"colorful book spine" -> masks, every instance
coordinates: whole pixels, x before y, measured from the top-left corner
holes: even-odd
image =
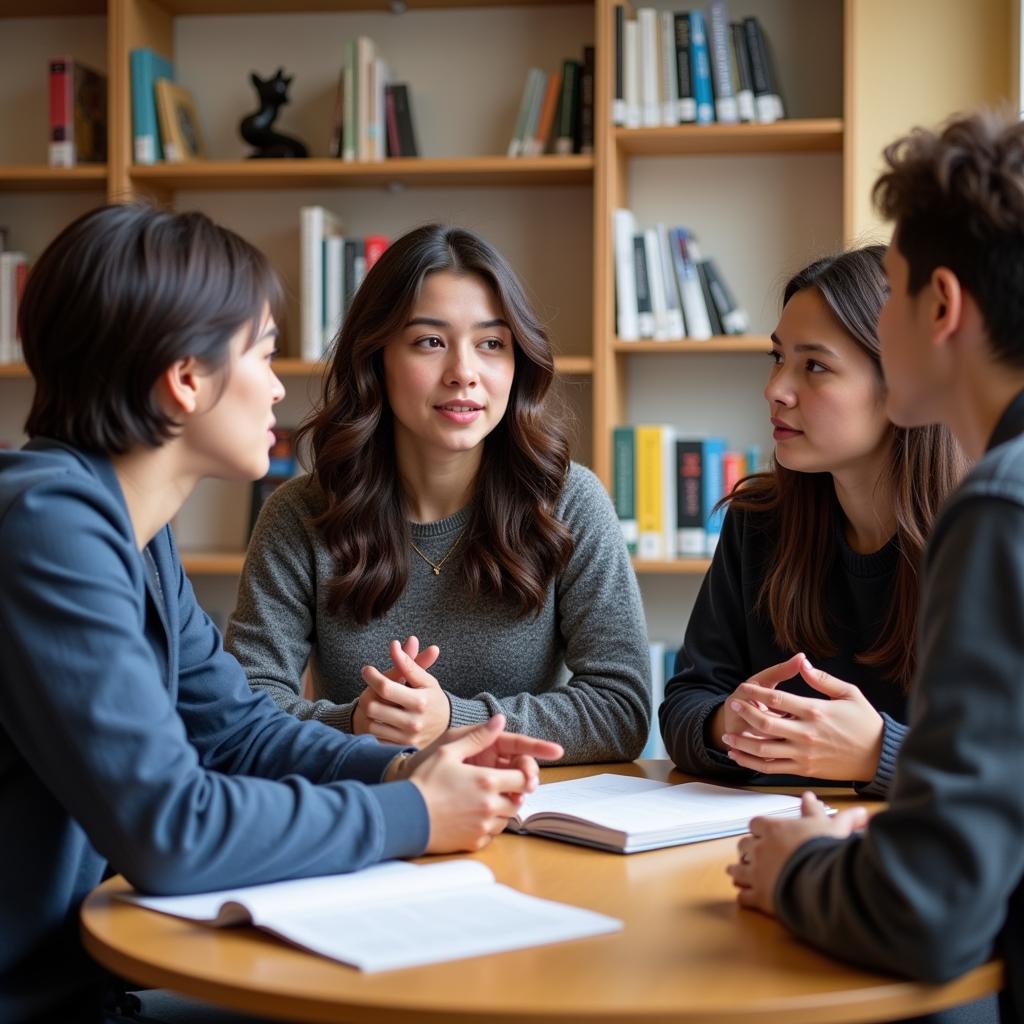
[[[691,60],[694,94],[696,102],[696,123],[701,124],[713,123],[715,113],[709,55],[703,15],[701,11],[695,10],[690,12]]]
[[[636,426],[637,484],[638,555],[642,558],[659,560],[674,558],[676,548],[675,523],[675,437],[673,428],[665,425],[653,426]]]
[[[638,529],[636,509],[636,446],[635,429],[631,426],[620,426],[613,429],[613,499],[621,530],[630,555],[636,555],[638,548]]]
[[[703,442],[699,440],[679,439],[675,446],[676,472],[676,514],[677,552],[680,557],[702,557],[707,548],[703,501]]]
[[[130,51],[130,67],[133,144],[133,156],[135,164],[148,165],[164,160],[164,153],[158,125],[158,117],[154,83],[159,79],[175,80],[174,66],[171,62],[150,48],[140,48]]]
[[[724,492],[723,471],[723,457],[726,450],[726,441],[721,438],[708,438],[703,441],[704,451],[703,463],[704,475],[704,513],[706,536],[706,555],[713,555],[719,540],[725,513],[724,508],[715,509],[715,505],[722,497]]]

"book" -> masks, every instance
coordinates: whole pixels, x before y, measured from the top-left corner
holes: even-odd
[[[359,80],[358,69],[358,44],[356,39],[350,39],[345,42],[343,72],[343,97],[344,109],[342,133],[342,159],[347,162],[355,162],[358,157],[359,134],[358,121],[359,106],[358,101]]]
[[[621,340],[628,341],[638,340],[640,336],[635,274],[633,240],[636,233],[636,220],[630,209],[615,209],[613,216],[613,238],[615,263],[617,335]]]
[[[533,897],[497,883],[491,870],[478,861],[459,859],[424,865],[390,861],[348,874],[315,877],[186,896],[154,897],[131,892],[118,894],[119,899],[154,911],[218,927],[249,924],[308,951],[347,964],[365,972],[393,970],[611,933],[622,929],[621,920],[561,903]]]
[[[0,363],[20,362],[22,356],[17,324],[18,309],[25,282],[28,266],[26,253],[14,251],[0,252]]]
[[[674,558],[676,553],[675,506],[675,430],[669,425],[641,425],[636,427],[636,510],[638,526],[638,556],[643,559],[666,560]]]
[[[206,150],[199,118],[190,92],[184,86],[166,79],[157,79],[155,88],[161,140],[167,162],[184,162],[205,158]]]
[[[698,273],[689,252],[690,236],[685,228],[673,228],[669,233],[669,240],[676,276],[687,336],[695,340],[708,340],[712,335],[711,325],[700,284]]]
[[[663,699],[666,679],[665,668],[667,645],[661,641],[650,641],[649,646],[649,658],[651,682],[651,725],[647,741],[639,757],[643,759],[666,759],[667,755],[658,720],[658,709]]]
[[[594,153],[595,135],[594,119],[595,115],[595,47],[585,45],[580,86],[579,129],[579,142],[578,151],[582,154],[590,154]]]
[[[722,123],[735,123],[739,121],[738,105],[732,83],[731,35],[725,0],[711,0],[709,8],[709,47],[715,99],[715,112],[716,120]]]
[[[691,69],[696,107],[696,123],[701,124],[713,123],[715,114],[709,55],[703,15],[700,10],[690,11]]]
[[[704,472],[703,468],[704,454],[703,442],[698,439],[678,439],[676,443],[676,512],[677,554],[681,557],[703,557],[707,546],[704,511]]]
[[[736,101],[740,120],[744,122],[752,122],[756,120],[749,54],[742,23],[730,23]]]
[[[659,63],[661,77],[661,124],[668,126],[675,125],[678,121],[678,68],[675,39],[674,14],[670,11],[666,10],[658,12],[659,21],[658,28]]]
[[[652,8],[642,7],[637,9],[637,27],[639,46],[640,91],[641,101],[641,124],[645,127],[653,127],[661,124],[661,110],[659,96],[658,12]]]
[[[664,286],[665,308],[666,338],[670,340],[682,340],[685,335],[683,315],[667,229],[664,224],[658,223],[656,229],[659,255]]]
[[[275,442],[270,449],[270,460],[267,475],[252,483],[248,532],[250,537],[264,503],[277,488],[299,473],[299,464],[294,445],[294,429],[287,427],[274,427]]]
[[[634,428],[629,425],[613,427],[613,502],[629,555],[637,555],[638,528],[636,514],[636,445]]]
[[[744,834],[752,817],[799,818],[801,798],[771,793],[757,793],[696,782],[676,785],[647,779],[605,773],[563,782],[543,784],[525,798],[517,816],[509,822],[511,831],[554,838],[625,854]]]
[[[726,509],[715,507],[724,494],[723,459],[727,446],[724,438],[712,437],[703,439],[703,486],[702,490],[705,534],[705,556],[712,556],[718,544]]]
[[[655,340],[669,340],[671,336],[664,273],[658,234],[656,228],[648,228],[643,231],[646,271],[651,300],[651,307],[654,319],[654,329],[653,336]]]
[[[385,102],[388,121],[388,156],[415,157],[420,156],[412,114],[409,87],[404,83],[389,83],[385,88]]]
[[[625,109],[625,128],[640,128],[642,123],[640,48],[638,26],[636,20],[626,20],[623,29],[623,62]]]
[[[356,120],[357,124],[356,159],[361,162],[375,160],[374,135],[371,120],[374,107],[374,93],[375,87],[372,67],[376,58],[376,49],[373,40],[366,36],[358,36],[356,42]]]
[[[683,11],[673,14],[677,70],[677,122],[682,123],[691,123],[696,121],[697,112],[696,101],[693,90],[689,12]]]
[[[615,59],[614,72],[614,91],[612,105],[612,123],[616,125],[624,125],[626,121],[626,103],[624,87],[624,57],[625,37],[624,26],[625,16],[623,4],[617,3],[614,8]]]
[[[301,304],[300,327],[300,357],[307,361],[317,361],[323,356],[324,314],[324,242],[327,237],[341,233],[340,220],[320,205],[300,208],[300,290]]]
[[[573,153],[578,133],[578,119],[582,66],[578,60],[564,60],[561,77],[561,91],[558,109],[554,150],[557,155],[569,155]]]
[[[49,165],[55,167],[73,167],[81,163],[104,163],[107,157],[107,76],[85,65],[71,56],[59,56],[49,59],[49,106],[50,128],[48,152]]]
[[[707,273],[706,262],[700,256],[696,243],[691,241],[689,248],[690,256],[696,268],[699,282],[705,306],[710,323],[712,336],[722,336],[725,332],[718,311],[713,299]]]
[[[647,254],[645,236],[641,231],[633,237],[633,259],[639,332],[639,337],[645,339],[654,338],[656,322],[652,301],[650,269],[647,263]]]
[[[752,88],[758,123],[772,123],[778,119],[779,104],[773,91],[764,36],[759,23],[755,17],[746,17],[743,22],[744,35],[746,40],[751,70]]]
[[[174,80],[175,74],[172,62],[149,47],[130,50],[130,69],[132,112],[133,158],[136,164],[149,165],[165,159],[159,128],[155,87],[157,79]]]
[[[523,155],[527,138],[528,124],[533,101],[534,91],[542,86],[541,82],[544,72],[537,68],[529,68],[521,96],[513,134],[508,146],[507,157],[517,157]]]
[[[555,129],[555,120],[556,110],[559,106],[559,98],[561,93],[562,77],[561,72],[554,72],[548,75],[535,134],[527,140],[524,147],[525,155],[541,155],[545,152],[549,139]]]
[[[749,329],[749,319],[745,310],[739,306],[714,260],[709,258],[701,261],[701,267],[708,284],[708,290],[722,327],[722,333],[729,335],[741,335]]]
[[[337,159],[342,158],[344,117],[345,105],[345,76],[344,69],[340,72],[335,94],[335,99],[332,113],[331,132],[328,147],[328,156]]]

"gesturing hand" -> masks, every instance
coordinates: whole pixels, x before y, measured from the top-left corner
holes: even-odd
[[[353,727],[355,732],[368,732],[383,741],[403,745],[424,746],[442,734],[450,722],[451,709],[447,696],[436,679],[426,671],[438,660],[439,649],[433,645],[420,652],[418,638],[410,636],[403,647],[395,640],[391,642],[390,651],[393,668],[384,674],[372,666],[364,666],[361,675],[368,688],[360,695],[353,717]]]
[[[821,779],[867,781],[875,776],[881,751],[884,724],[882,718],[857,687],[813,668],[805,656],[796,655],[797,668],[804,681],[830,699],[824,700],[799,696],[757,684],[754,678],[740,686],[727,702],[740,727],[726,731],[722,738],[729,750],[728,756],[741,766],[768,774],[792,774]]]
[[[563,752],[559,744],[503,732],[504,716],[496,714],[486,723],[449,730],[431,745],[407,760],[403,774],[418,786],[426,803],[430,819],[430,836],[427,852],[447,852],[479,850],[506,827],[508,819],[515,814],[524,794],[536,788],[538,776],[536,757],[558,759]]]
[[[747,722],[739,716],[734,706],[735,701],[744,699],[744,687],[752,685],[772,689],[780,683],[794,677],[799,672],[798,661],[804,656],[798,653],[786,661],[764,669],[750,678],[728,697],[725,702],[717,708],[710,724],[710,732],[712,741],[716,747],[724,752],[728,752],[730,748],[724,741],[724,734],[733,734],[743,732],[748,726]],[[767,708],[762,706],[761,710],[767,713]]]
[[[821,836],[845,838],[866,824],[868,815],[864,807],[855,807],[829,817],[825,805],[808,791],[802,795],[801,819],[782,820],[760,817],[750,821],[750,834],[740,839],[737,849],[738,862],[728,866],[726,870],[738,891],[737,898],[740,905],[774,915],[773,898],[779,875],[792,854],[808,840]]]

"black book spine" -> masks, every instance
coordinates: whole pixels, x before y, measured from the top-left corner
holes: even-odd
[[[393,86],[394,94],[394,106],[402,157],[418,157],[419,155],[412,116],[408,86],[402,82]]]
[[[709,317],[713,335],[720,336],[725,333],[718,310],[712,292],[705,264],[707,261],[701,261],[696,266]]]
[[[677,81],[678,101],[677,120],[681,122],[696,120],[696,108],[692,76],[690,19],[688,10],[674,13],[675,42],[677,69]]]
[[[595,135],[594,130],[594,97],[595,75],[595,50],[593,46],[585,46],[584,51],[583,69],[580,84],[581,101],[580,108],[579,153],[590,154],[594,152]]]
[[[614,66],[614,107],[619,108],[624,108],[625,99],[624,94],[623,66],[624,54],[624,26],[625,14],[623,4],[616,4],[614,10],[614,25],[615,43]],[[613,121],[620,123],[615,118],[613,110]]]
[[[753,87],[748,48],[742,25],[734,22],[731,26],[740,89],[753,91]]]
[[[761,39],[757,20],[753,17],[746,17],[743,22],[743,27],[750,63],[751,77],[754,96],[761,96],[770,94],[771,90],[765,60],[765,56],[761,48]]]
[[[653,313],[646,256],[646,246],[643,234],[637,233],[633,238],[634,261],[636,282],[637,308],[640,315]]]

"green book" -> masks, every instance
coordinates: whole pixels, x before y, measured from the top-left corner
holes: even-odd
[[[613,501],[630,555],[636,555],[638,540],[638,525],[636,515],[636,459],[635,430],[633,426],[621,426],[613,428]]]

